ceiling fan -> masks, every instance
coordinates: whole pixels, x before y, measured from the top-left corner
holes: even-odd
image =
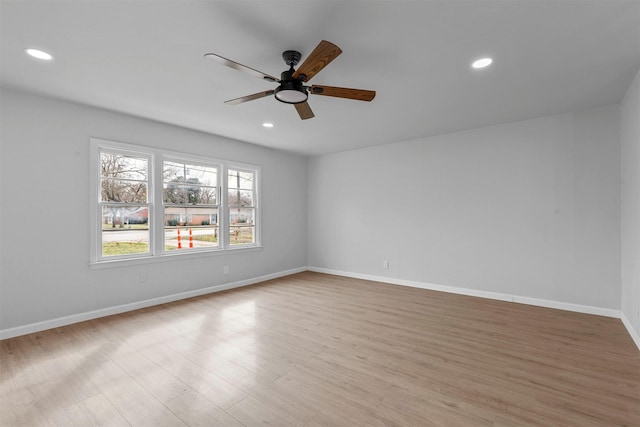
[[[285,62],[290,68],[282,72],[280,79],[213,53],[204,54],[205,58],[211,58],[229,67],[271,82],[279,83],[279,86],[273,89],[225,101],[226,104],[234,105],[272,95],[279,101],[284,103],[293,104],[302,120],[315,117],[307,101],[309,94],[329,96],[364,101],[372,101],[376,95],[376,91],[319,85],[308,86],[304,84],[312,78],[338,56],[343,52],[339,47],[328,41],[322,40],[296,71],[295,67],[301,59],[301,53],[293,50],[286,50],[282,55]]]

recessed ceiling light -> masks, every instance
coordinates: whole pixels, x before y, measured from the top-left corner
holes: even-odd
[[[477,60],[473,62],[471,66],[475,69],[479,69],[487,67],[493,62],[492,58],[486,57]]]
[[[53,59],[52,55],[44,51],[38,49],[28,48],[24,50],[27,54],[35,58],[43,60],[51,60]]]
[[[273,128],[274,126],[274,124],[272,123],[266,122],[262,124],[263,127],[268,128]]]

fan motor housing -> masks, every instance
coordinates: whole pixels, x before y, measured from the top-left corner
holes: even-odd
[[[297,51],[293,50],[288,50],[283,52],[282,56],[286,64],[292,67],[298,64],[301,58],[301,53]]]

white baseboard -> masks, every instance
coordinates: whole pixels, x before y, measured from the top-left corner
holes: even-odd
[[[28,334],[71,324],[126,312],[189,298],[241,287],[309,270],[310,271],[379,282],[478,297],[557,309],[616,318],[620,318],[637,346],[640,350],[640,337],[624,314],[617,310],[540,299],[485,291],[390,278],[315,267],[300,267],[297,268],[243,280],[141,301],[101,309],[34,323],[7,329],[0,330],[0,340]]]
[[[336,275],[392,284],[464,295],[531,305],[582,313],[591,314],[615,318],[620,318],[622,313],[618,310],[560,302],[521,296],[469,289],[398,279],[386,277],[347,272],[315,267],[308,267],[310,271]]]
[[[0,340],[28,334],[80,322],[135,310],[180,300],[208,294],[245,286],[301,272],[306,271],[306,267],[298,268],[238,281],[170,295],[91,311],[25,325],[7,329],[0,330]]]
[[[640,351],[640,334],[633,327],[631,323],[622,311],[621,315],[621,319],[623,323],[634,342]]]

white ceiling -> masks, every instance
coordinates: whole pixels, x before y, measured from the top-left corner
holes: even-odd
[[[4,86],[114,110],[279,149],[310,155],[328,153],[616,103],[620,102],[640,64],[640,1],[266,1],[15,1],[0,0],[0,80]],[[275,84],[264,81],[203,58],[204,53],[213,52],[274,76],[286,69],[280,53],[288,48],[301,51],[304,59],[322,38],[341,46],[343,53],[316,76],[310,83],[377,90],[377,96],[372,103],[311,95],[309,102],[316,117],[302,122],[294,108],[269,97],[234,106],[222,103],[226,100],[274,88]],[[56,59],[48,64],[25,56],[25,47],[39,47],[52,53]],[[470,61],[485,54],[494,57],[494,65],[478,72],[470,68]],[[265,120],[276,124],[271,130],[260,126]]]

